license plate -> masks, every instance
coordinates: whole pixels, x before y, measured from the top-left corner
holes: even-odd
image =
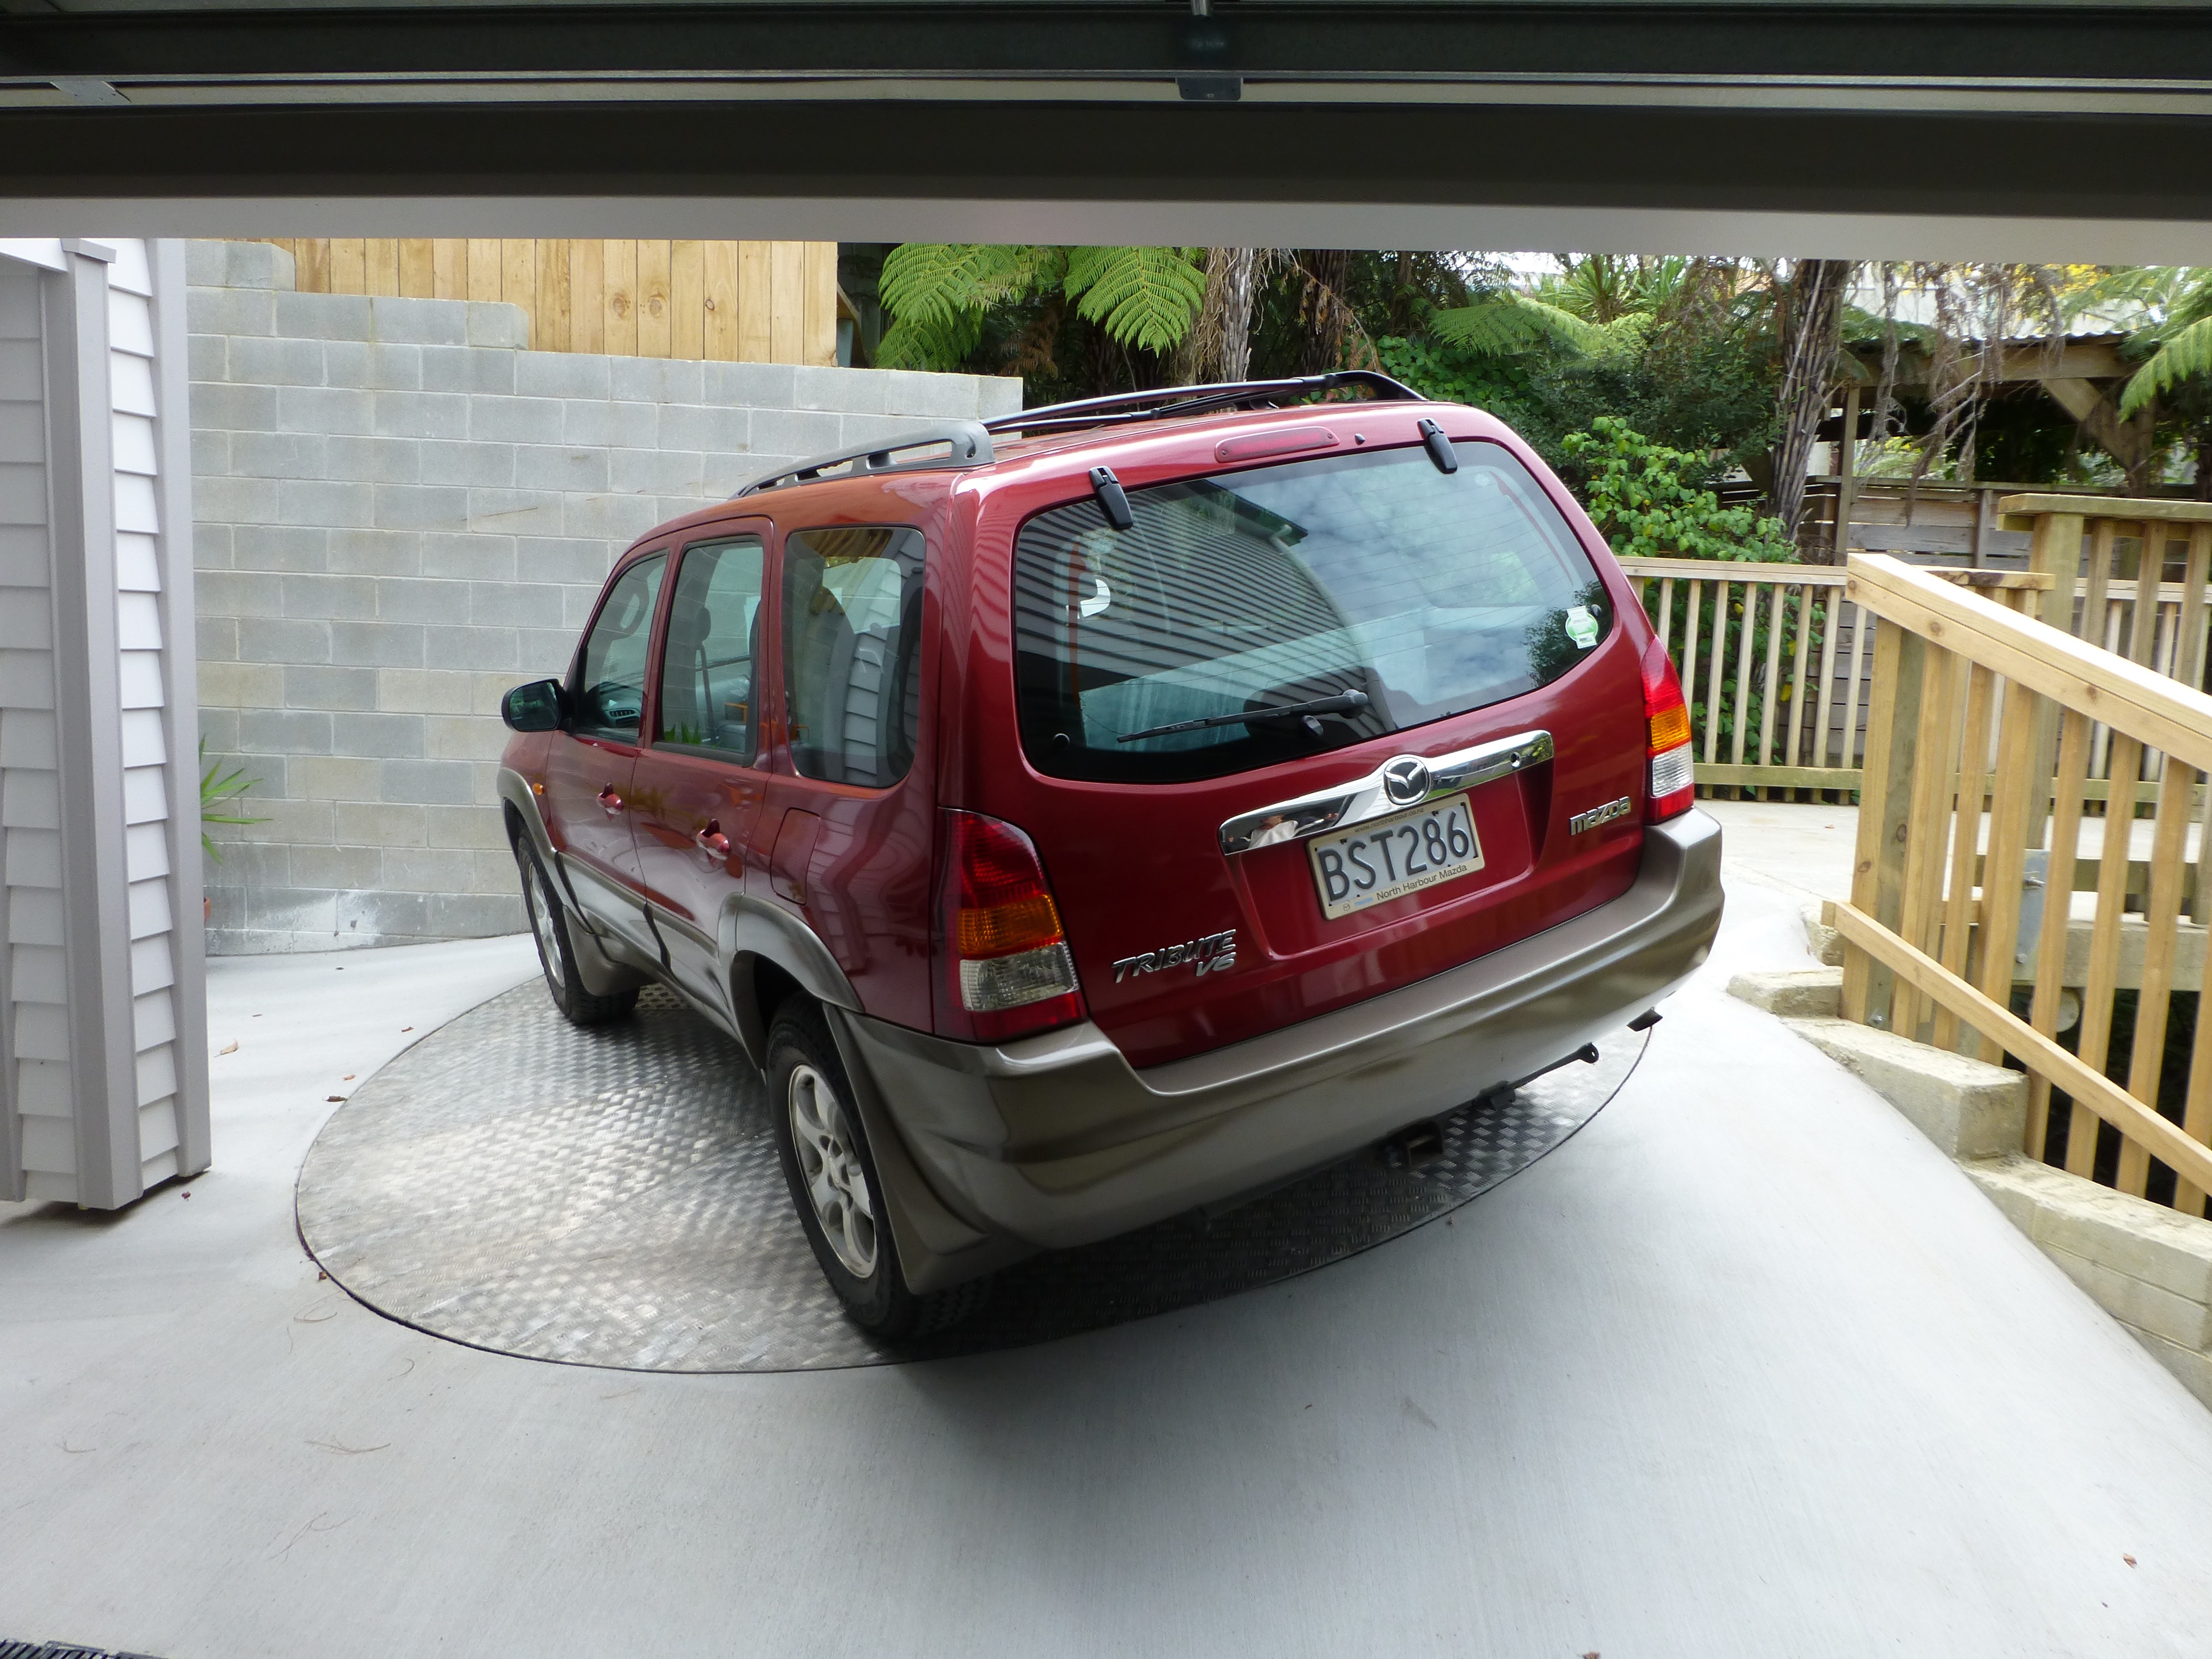
[[[1480,870],[1485,863],[1467,794],[1461,793],[1383,819],[1367,822],[1353,831],[1313,838],[1309,844],[1313,872],[1324,915],[1332,920]]]

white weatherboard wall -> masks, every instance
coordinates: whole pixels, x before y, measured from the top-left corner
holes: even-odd
[[[169,241],[0,241],[0,1197],[116,1207],[169,1176],[196,1173],[210,1164],[195,755],[196,720],[182,244]]]

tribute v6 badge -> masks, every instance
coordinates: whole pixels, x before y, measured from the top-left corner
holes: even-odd
[[[1114,977],[1117,984],[1127,977],[1191,964],[1199,976],[1231,968],[1235,965],[1236,930],[1231,928],[1205,937],[1117,960],[1114,964]]]

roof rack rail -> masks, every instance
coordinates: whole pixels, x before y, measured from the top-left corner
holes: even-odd
[[[990,433],[1038,433],[1174,418],[1248,404],[1287,403],[1335,390],[1360,386],[1374,393],[1378,400],[1422,400],[1422,394],[1393,378],[1374,370],[1351,369],[1300,378],[1193,386],[1111,395],[1047,406],[994,419],[983,424]]]
[[[876,473],[963,468],[988,465],[996,458],[990,432],[983,424],[972,421],[956,421],[853,448],[802,459],[776,471],[758,477],[741,486],[729,499],[733,500],[792,484],[817,482],[827,469],[851,463],[851,471],[840,477],[854,477]],[[948,445],[946,455],[903,461],[893,459],[902,452],[939,444]]]

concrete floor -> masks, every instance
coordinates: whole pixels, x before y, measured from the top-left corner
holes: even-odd
[[[113,1217],[19,1206],[0,1229],[0,1637],[65,1638],[182,1659],[383,1659],[406,1654],[1133,1655],[1858,1656],[2197,1656],[2212,1626],[2212,1419],[1882,1102],[1769,1019],[1721,994],[1730,971],[1803,963],[1798,891],[1774,884],[1754,831],[1740,834],[1729,918],[1713,963],[1668,1010],[1644,1066],[1589,1128],[1455,1218],[1302,1279],[1186,1312],[1033,1349],[923,1365],[811,1374],[684,1377],[578,1369],[483,1354],[392,1325],[320,1283],[291,1231],[291,1173],[335,1095],[437,1023],[527,975],[527,945],[511,941],[217,963],[210,1000],[216,1083],[217,1170]]]

